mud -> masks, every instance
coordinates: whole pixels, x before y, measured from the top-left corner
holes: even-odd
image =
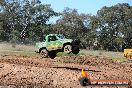
[[[42,59],[38,57],[28,57],[12,55],[1,55],[0,58],[0,88],[85,88],[80,85],[78,80],[81,76],[81,69],[83,68],[87,71],[89,72],[91,80],[92,79],[127,79],[131,81],[132,81],[132,65],[131,63],[127,64],[128,63],[123,63],[116,61],[114,61],[105,57],[84,56],[73,56],[57,57],[54,59],[46,58]],[[87,88],[132,88],[132,85],[128,86],[88,86]]]

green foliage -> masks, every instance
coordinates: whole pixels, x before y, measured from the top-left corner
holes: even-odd
[[[97,15],[93,15],[81,13],[79,14],[76,9],[65,8],[63,12],[57,13],[47,4],[43,4],[38,0],[1,0],[0,3],[0,41],[5,41],[19,43],[27,43],[34,44],[35,42],[42,41],[47,34],[54,33],[62,34],[66,36],[68,38],[76,39],[80,39],[81,41],[81,47],[84,48],[88,47],[88,48],[109,50],[116,51],[121,51],[125,48],[132,48],[132,6],[126,3],[118,4],[110,7],[106,7],[106,6],[99,10],[98,9]],[[47,23],[51,17],[53,17],[56,16],[60,17],[56,22],[55,24],[47,24]]]
[[[0,14],[0,20],[1,26],[0,26],[2,33],[0,39],[3,40],[9,41],[16,40],[19,42],[24,43],[28,43],[35,42],[37,39],[38,41],[42,38],[45,31],[45,27],[47,29],[48,24],[45,23],[53,16],[59,15],[57,13],[52,10],[52,8],[50,8],[50,5],[41,4],[41,2],[30,2],[29,0],[25,0],[21,1],[24,3],[19,2],[16,0],[12,0],[9,2],[7,1],[2,3],[3,10]],[[2,25],[2,29],[1,27]]]
[[[125,3],[122,4],[118,4],[111,7],[103,7],[102,9],[97,12],[97,15],[99,22],[98,30],[99,28],[98,35],[98,40],[103,49],[114,50],[118,51],[123,49],[120,48],[132,47],[132,23],[129,22],[132,22],[132,7]]]
[[[96,21],[92,20],[95,17],[88,14],[79,14],[76,9],[65,8],[63,12],[61,14],[61,18],[57,20],[56,25],[55,23],[52,27],[54,31],[55,29],[55,33],[58,33],[63,34],[69,38],[76,39],[80,39],[82,43],[81,45],[82,47],[83,48],[87,46],[93,46],[93,43],[96,37],[95,30],[96,32],[95,28],[96,28],[94,23],[92,23]]]

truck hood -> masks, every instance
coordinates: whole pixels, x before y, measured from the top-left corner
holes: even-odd
[[[70,43],[74,40],[70,39],[62,39],[59,41],[66,42],[70,42]]]
[[[44,42],[38,42],[38,44],[37,42],[35,46],[38,48],[45,47],[46,47],[46,43]]]

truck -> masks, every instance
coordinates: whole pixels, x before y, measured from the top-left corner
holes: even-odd
[[[124,57],[129,58],[127,59],[132,59],[132,49],[124,49]]]
[[[74,54],[78,54],[80,50],[79,51],[80,40],[74,39],[76,40],[70,39],[66,39],[64,35],[62,34],[48,34],[44,39],[42,42],[37,42],[36,45],[36,52],[40,54],[42,57],[42,58],[46,58],[49,57],[53,59],[54,58],[55,58],[57,53],[59,52],[63,52],[67,54],[73,53]]]

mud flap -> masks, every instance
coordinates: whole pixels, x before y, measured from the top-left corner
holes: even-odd
[[[72,49],[72,53],[74,54],[78,54],[79,52],[80,51],[78,46],[73,46]]]
[[[80,40],[74,40],[72,43],[72,53],[74,54],[78,54],[80,50],[79,49],[80,44]]]
[[[49,57],[52,59],[54,59],[56,56],[57,52],[55,51],[50,51],[49,53]]]

